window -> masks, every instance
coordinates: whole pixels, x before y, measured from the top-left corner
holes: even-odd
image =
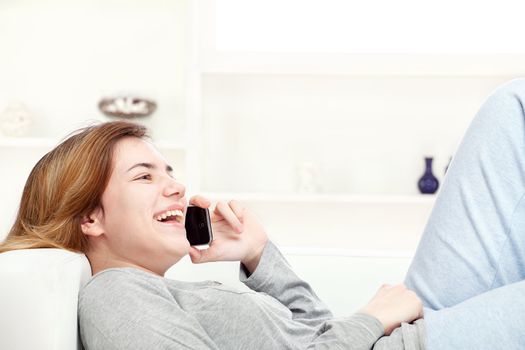
[[[525,42],[522,37],[525,2],[517,0],[488,1],[484,0],[360,0],[216,0],[215,5],[215,49],[219,51],[264,52],[276,52],[285,53],[296,52],[372,54],[379,53],[396,54],[525,54]]]

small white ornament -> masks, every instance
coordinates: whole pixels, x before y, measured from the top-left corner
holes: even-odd
[[[310,162],[303,162],[298,165],[297,169],[298,181],[298,191],[301,193],[316,193],[319,189],[319,170],[317,164]]]
[[[126,118],[144,117],[152,114],[156,108],[156,103],[151,100],[147,100],[142,98],[129,96],[123,96],[125,97],[105,98],[99,102],[99,109],[106,115],[111,117]]]
[[[23,103],[19,102],[12,102],[8,104],[8,105],[0,115],[0,128],[5,136],[13,136],[13,137],[26,135],[31,124],[33,118],[32,114],[29,110]]]

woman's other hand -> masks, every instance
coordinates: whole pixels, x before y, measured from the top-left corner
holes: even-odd
[[[390,335],[394,329],[400,326],[403,321],[409,323],[419,318],[423,317],[423,309],[422,302],[415,292],[407,289],[405,285],[401,284],[393,286],[386,284],[380,288],[376,294],[366,306],[359,310],[359,312],[371,315],[378,319],[383,325],[385,335]]]
[[[192,263],[200,263],[216,261],[241,261],[251,274],[257,266],[268,238],[265,230],[253,213],[243,206],[239,201],[232,200],[227,203],[222,201],[218,202],[211,214],[213,241],[207,249],[198,249],[192,246],[189,252]],[[190,204],[207,207],[210,205],[201,197],[197,196],[190,199]]]

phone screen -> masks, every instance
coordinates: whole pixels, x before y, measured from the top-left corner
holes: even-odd
[[[202,208],[194,206],[188,206],[186,213],[185,225],[187,238],[191,246],[210,244],[212,240],[212,232],[210,216],[208,208]]]

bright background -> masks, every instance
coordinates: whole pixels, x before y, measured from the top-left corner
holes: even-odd
[[[401,280],[413,254],[436,196],[419,194],[416,183],[423,172],[423,156],[434,156],[434,174],[442,183],[445,168],[479,106],[496,86],[522,75],[525,70],[525,44],[521,37],[523,4],[517,1],[339,1],[143,0],[74,0],[9,0],[0,2],[0,112],[12,102],[23,102],[32,113],[32,124],[26,135],[14,138],[0,133],[0,166],[3,181],[0,189],[0,240],[6,235],[15,216],[23,185],[34,163],[68,133],[92,120],[111,120],[96,109],[100,98],[125,95],[152,98],[159,106],[152,116],[139,120],[150,128],[155,141],[174,167],[176,175],[188,185],[188,194],[204,193],[215,199],[239,198],[259,215],[273,240],[280,245],[301,272],[332,305],[344,304],[348,311],[371,295],[380,282]],[[221,264],[195,267],[202,275],[194,274],[186,259],[171,274],[186,279],[221,276],[222,265],[233,272],[225,279],[235,283],[235,266]],[[327,270],[340,272],[347,265],[342,283],[352,284],[355,292],[347,296],[331,294],[335,283]],[[310,191],[301,191],[305,167],[315,169]],[[321,258],[313,263],[308,256]]]

